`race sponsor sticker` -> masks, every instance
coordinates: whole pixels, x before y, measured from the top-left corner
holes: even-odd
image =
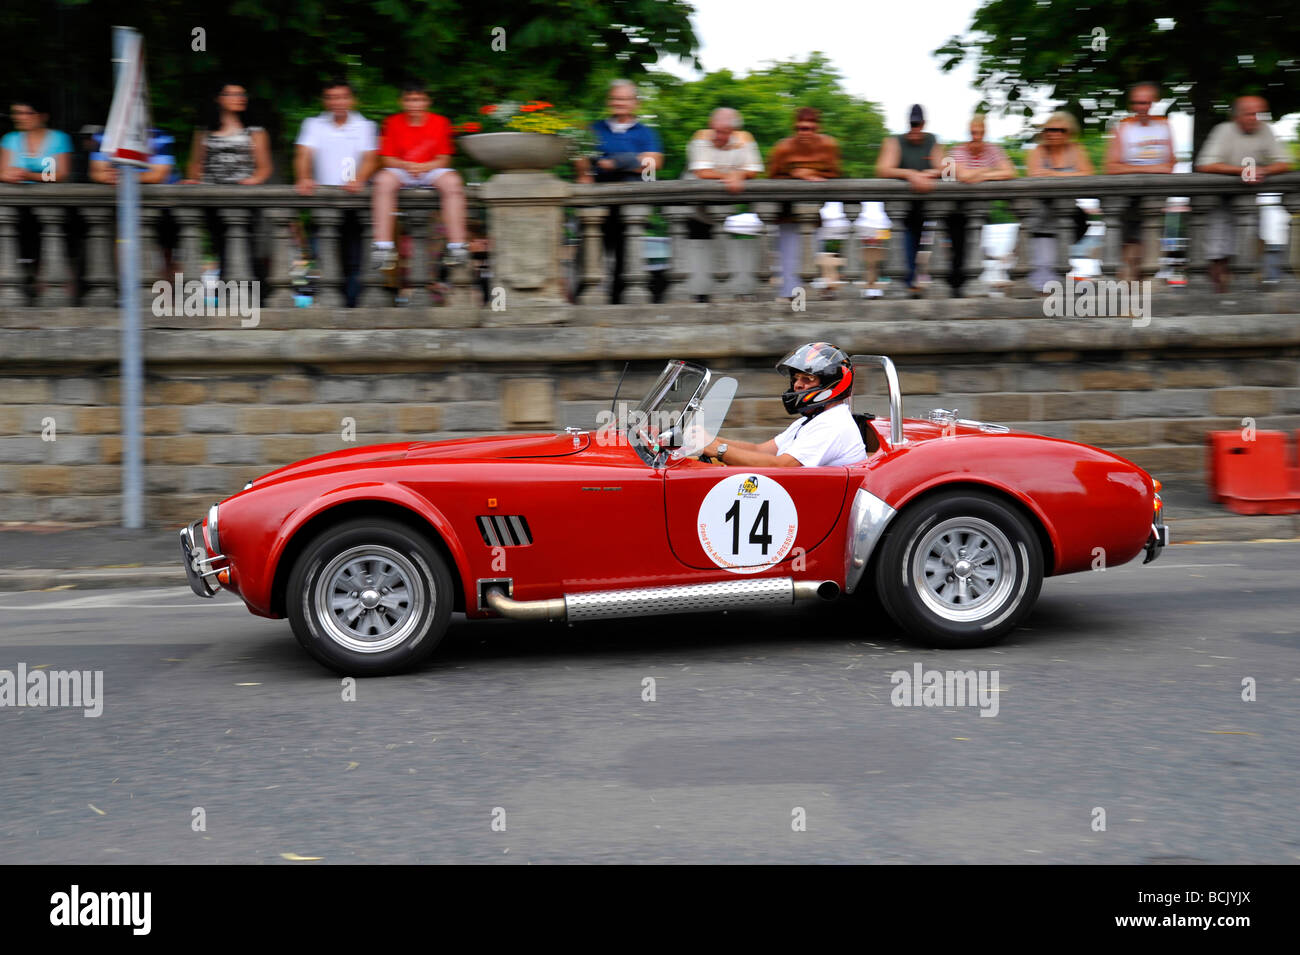
[[[704,498],[697,516],[698,537],[703,550],[716,565],[730,572],[741,574],[757,573],[775,565],[786,558],[793,549],[798,527],[797,509],[791,496],[779,482],[768,476],[740,472],[717,482]]]

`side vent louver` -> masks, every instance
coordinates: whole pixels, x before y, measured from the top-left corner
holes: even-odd
[[[503,546],[524,546],[532,543],[532,536],[525,517],[521,515],[479,515],[476,520],[484,543],[490,547]]]

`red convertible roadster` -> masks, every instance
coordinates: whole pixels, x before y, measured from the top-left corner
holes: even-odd
[[[344,674],[375,675],[403,671],[429,656],[446,632],[451,615],[575,621],[779,606],[871,588],[901,629],[934,647],[965,648],[992,643],[1021,622],[1037,600],[1043,577],[1158,556],[1168,541],[1158,483],[1131,462],[1103,450],[932,411],[926,420],[904,419],[896,371],[887,356],[857,355],[853,367],[881,365],[888,386],[889,419],[856,414],[868,457],[850,466],[741,469],[719,465],[698,455],[722,426],[737,383],[688,361],[671,361],[628,420],[585,430],[360,447],[314,457],[259,477],[179,533],[189,583],[197,595],[210,598],[219,586],[239,595],[254,615],[289,618],[298,641],[319,662]]]

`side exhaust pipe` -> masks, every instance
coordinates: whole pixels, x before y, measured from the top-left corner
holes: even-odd
[[[561,598],[532,601],[516,601],[495,586],[486,591],[486,601],[495,612],[507,618],[527,620],[561,620],[576,621],[726,610],[739,610],[791,605],[797,601],[818,598],[829,600],[839,595],[840,587],[833,581],[794,581],[790,578],[766,578],[673,586],[568,594]]]

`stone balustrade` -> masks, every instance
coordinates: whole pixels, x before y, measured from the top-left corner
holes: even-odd
[[[1098,198],[1107,232],[1102,257],[1106,277],[1113,277],[1120,260],[1121,222],[1132,199],[1140,201],[1149,278],[1163,229],[1165,199],[1172,194],[1189,198],[1185,224],[1188,285],[1205,287],[1205,245],[1211,216],[1220,208],[1229,210],[1236,241],[1233,270],[1239,283],[1261,270],[1259,193],[1279,194],[1289,217],[1300,211],[1300,173],[1289,173],[1258,182],[1205,174],[1104,176],[968,184],[938,181],[931,193],[917,194],[896,180],[751,181],[740,196],[729,195],[719,183],[693,180],[578,186],[544,174],[507,174],[467,188],[472,216],[482,216],[490,244],[486,296],[469,266],[452,269],[449,303],[470,310],[493,307],[493,292],[518,317],[549,305],[605,303],[609,275],[602,244],[603,220],[618,206],[628,244],[625,304],[689,302],[693,296],[685,253],[692,219],[712,223],[712,266],[703,277],[707,290],[771,297],[770,281],[778,268],[772,240],[778,221],[795,223],[800,241],[799,283],[810,288],[818,275],[816,236],[823,202],[842,201],[847,220],[855,221],[864,202],[881,201],[894,226],[881,273],[899,290],[904,269],[902,222],[913,202],[923,202],[926,218],[936,220],[940,235],[947,215],[962,213],[967,231],[965,273],[974,278],[982,269],[981,230],[999,200],[1022,223],[1048,209],[1057,235],[1055,271],[1064,277],[1075,229],[1075,198]],[[370,196],[324,187],[306,198],[287,186],[232,187],[142,186],[140,280],[146,293],[165,271],[156,236],[164,213],[175,220],[178,238],[172,265],[186,280],[199,279],[209,255],[203,249],[210,216],[218,216],[228,236],[224,281],[250,280],[261,273],[261,306],[270,308],[292,304],[290,272],[295,223],[308,217],[318,240],[316,305],[341,306],[345,276],[336,238],[349,211],[360,217],[364,250],[370,242]],[[111,307],[116,299],[115,190],[99,185],[0,185],[0,309],[68,306]],[[425,288],[437,277],[429,246],[436,192],[407,190],[400,196],[404,230],[414,238],[407,273],[412,305],[430,304]],[[841,255],[841,285],[828,293],[845,299],[858,297],[864,270],[860,241],[845,241]],[[730,235],[721,228],[727,217],[742,210],[757,214],[764,227],[755,239]],[[391,304],[378,273],[362,260],[363,306]],[[1021,228],[1010,280],[1023,291],[1030,264],[1027,230]],[[664,263],[651,263],[643,239],[653,230],[666,230],[670,255]],[[25,228],[39,248],[39,269],[19,261],[19,228]],[[943,243],[937,243],[928,268],[933,275],[946,274]],[[1290,251],[1281,256],[1287,282],[1293,282]],[[565,216],[577,225],[566,242]],[[747,254],[737,255],[736,243],[746,243]],[[260,269],[249,253],[259,249]]]

